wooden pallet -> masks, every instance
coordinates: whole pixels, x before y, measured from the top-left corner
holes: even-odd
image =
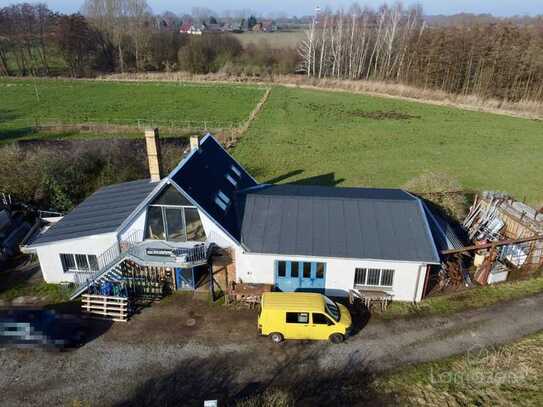
[[[91,294],[82,294],[82,311],[89,314],[108,318],[114,321],[125,322],[128,320],[128,299],[122,297],[106,296]]]

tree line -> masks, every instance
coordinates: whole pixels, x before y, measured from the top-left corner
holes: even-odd
[[[474,94],[483,98],[497,98],[510,101],[529,100],[543,101],[543,17],[532,19],[526,25],[505,20],[493,21],[489,23],[473,21],[463,24],[429,26],[426,22],[420,6],[405,8],[401,3],[391,6],[384,5],[377,10],[352,6],[349,11],[325,12],[315,17],[300,46],[301,69],[309,77],[323,78],[376,80],[396,82],[453,93]]]
[[[75,77],[92,76],[103,73],[183,70],[204,74],[221,70],[235,73],[264,74],[268,72],[288,73],[294,70],[298,62],[296,49],[272,49],[269,44],[251,44],[245,48],[235,36],[224,33],[212,33],[196,36],[180,33],[179,28],[170,14],[156,18],[145,0],[85,0],[80,13],[68,15],[53,12],[44,4],[23,3],[0,8],[0,75],[70,75]]]
[[[0,9],[0,75],[65,75],[83,77],[115,72],[170,71],[182,70],[200,74],[219,72],[231,75],[246,75],[257,76],[302,73],[311,78],[324,78],[385,81],[453,93],[513,101],[528,100],[543,101],[543,17],[501,19],[484,16],[454,16],[447,20],[429,24],[420,6],[404,7],[400,2],[392,6],[384,5],[376,9],[354,5],[349,10],[325,11],[314,16],[298,49],[276,47],[265,43],[242,45],[236,36],[224,33],[184,34],[179,32],[180,20],[171,13],[156,17],[145,0],[85,0],[80,13],[68,15],[53,12],[44,4],[17,4]]]

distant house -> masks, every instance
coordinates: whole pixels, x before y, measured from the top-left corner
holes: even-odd
[[[222,32],[225,30],[224,29],[223,25],[216,23],[218,24],[208,23],[204,23],[203,28],[205,32],[214,33]]]
[[[275,23],[271,20],[265,20],[261,22],[262,30],[264,32],[273,32],[277,30],[277,27]]]
[[[202,33],[202,29],[194,25],[191,21],[187,21],[182,24],[180,28],[179,32],[183,34],[196,35],[201,35]]]
[[[160,178],[159,154],[149,154],[151,180],[140,180],[102,188],[26,247],[37,254],[45,280],[51,283],[74,282],[80,286],[73,296],[81,294],[95,281],[115,281],[126,266],[148,267],[174,273],[173,289],[197,289],[199,274],[215,267],[214,257],[209,257],[209,248],[219,248],[232,254],[228,264],[229,281],[269,285],[280,291],[317,291],[332,296],[347,296],[352,289],[383,292],[399,301],[419,301],[427,294],[430,275],[440,268],[443,236],[422,200],[401,189],[341,188],[316,186],[259,184],[209,133],[200,141],[192,140],[192,150],[168,176]],[[158,151],[152,133],[147,138],[149,152]]]
[[[252,31],[259,32],[273,32],[277,30],[277,27],[275,23],[271,20],[265,20],[255,24],[252,29]]]

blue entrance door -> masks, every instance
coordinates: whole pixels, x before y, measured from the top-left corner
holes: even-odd
[[[194,268],[188,268],[184,269],[182,268],[176,268],[175,271],[176,280],[176,284],[177,290],[194,290]]]
[[[313,262],[275,261],[275,285],[277,290],[288,292],[295,291],[324,292],[325,286],[325,263]]]

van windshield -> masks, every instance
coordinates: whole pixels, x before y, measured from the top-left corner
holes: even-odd
[[[323,297],[325,298],[325,306],[327,314],[331,316],[336,322],[340,322],[340,312],[338,306],[331,300],[327,297]]]

